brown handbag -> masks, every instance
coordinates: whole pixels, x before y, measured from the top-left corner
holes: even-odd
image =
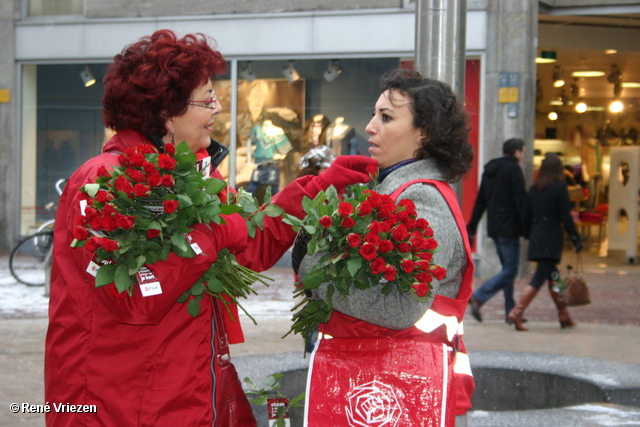
[[[571,265],[567,265],[568,273],[565,280],[566,286],[563,297],[564,301],[567,306],[578,306],[587,305],[591,303],[589,290],[584,277],[581,254],[579,252],[576,256],[576,266],[575,271]]]

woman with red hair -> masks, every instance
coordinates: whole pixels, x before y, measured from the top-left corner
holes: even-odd
[[[162,293],[144,297],[137,286],[131,296],[119,294],[113,284],[95,288],[95,278],[87,270],[94,254],[86,250],[72,248],[73,229],[80,214],[79,189],[96,177],[99,168],[118,165],[119,154],[140,144],[149,145],[162,152],[165,146],[185,141],[198,158],[211,160],[210,176],[222,178],[215,167],[227,151],[209,136],[217,114],[223,111],[213,91],[213,77],[224,72],[225,62],[220,53],[212,47],[212,40],[201,34],[190,34],[181,38],[169,30],[161,30],[127,47],[115,57],[104,78],[103,116],[105,125],[117,133],[103,146],[102,154],[87,161],[70,178],[61,199],[57,215],[50,297],[49,320],[45,352],[45,399],[52,408],[89,404],[87,413],[53,410],[47,414],[47,426],[254,426],[256,422],[228,356],[228,344],[243,342],[243,336],[236,309],[233,318],[215,297],[202,298],[199,315],[193,318],[178,300],[216,260],[218,251],[228,247],[241,263],[257,272],[270,268],[292,244],[296,233],[279,219],[265,218],[263,230],[256,230],[255,237],[249,238],[244,220],[237,214],[225,216],[226,225],[198,224],[189,233],[203,253],[194,258],[183,258],[171,253],[166,260],[145,265],[162,288]],[[318,176],[300,178],[281,191],[272,201],[291,214],[302,217],[301,201],[304,196],[312,197],[330,185],[341,188],[354,182],[367,182],[366,166],[377,162],[367,157],[352,156],[337,160],[330,169]]]

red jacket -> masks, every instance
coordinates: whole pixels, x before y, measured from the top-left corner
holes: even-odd
[[[98,167],[117,164],[118,152],[147,141],[136,131],[121,131],[105,145],[102,154],[89,160],[71,176],[62,195],[56,219],[53,263],[51,277],[49,320],[45,352],[45,399],[53,410],[47,414],[47,426],[212,426],[214,422],[214,390],[215,380],[212,368],[214,341],[213,298],[202,299],[200,313],[195,319],[188,314],[185,304],[177,304],[177,300],[209,267],[215,259],[217,247],[247,248],[236,254],[240,263],[257,271],[262,271],[272,266],[291,245],[296,234],[278,219],[265,218],[263,231],[247,241],[246,224],[236,213],[226,219],[230,226],[214,233],[201,224],[195,226],[192,235],[204,254],[190,259],[181,258],[173,254],[166,260],[148,266],[160,282],[164,293],[144,298],[136,287],[133,297],[118,297],[112,285],[95,289],[93,276],[86,271],[93,254],[82,248],[71,248],[72,232],[79,214],[78,188],[95,178]],[[301,179],[284,188],[273,200],[291,214],[302,217],[301,205],[306,179]],[[54,410],[54,405],[95,405],[96,413],[61,413]],[[226,326],[231,344],[243,341],[241,326],[227,317]],[[220,390],[224,391],[224,384],[218,384]]]

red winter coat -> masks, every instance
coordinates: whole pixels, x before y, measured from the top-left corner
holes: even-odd
[[[264,218],[264,231],[258,231],[256,237],[247,241],[246,225],[237,213],[227,217],[228,227],[214,228],[215,232],[201,224],[196,225],[191,234],[204,253],[190,260],[171,254],[167,260],[147,266],[161,283],[163,294],[144,297],[136,287],[133,297],[119,297],[113,285],[95,289],[93,276],[85,271],[93,255],[83,248],[71,248],[72,232],[80,213],[78,200],[79,188],[94,178],[99,167],[117,164],[118,152],[148,141],[135,131],[121,131],[106,144],[101,155],[89,160],[72,175],[61,198],[56,219],[48,327],[45,352],[45,400],[53,410],[47,414],[47,426],[215,426],[214,386],[220,394],[225,392],[225,384],[217,384],[213,368],[214,329],[218,328],[213,315],[217,305],[211,297],[202,299],[200,313],[195,319],[189,315],[185,305],[176,302],[181,295],[193,285],[215,260],[217,251],[225,246],[235,250],[240,263],[257,271],[262,271],[272,266],[290,246],[295,236],[291,228],[277,219]],[[281,191],[273,200],[289,213],[302,217],[301,202],[307,180],[302,179],[293,183]],[[227,314],[225,323],[230,343],[236,343],[244,341],[239,322],[233,322]],[[54,405],[95,405],[96,413],[59,413],[54,410]]]

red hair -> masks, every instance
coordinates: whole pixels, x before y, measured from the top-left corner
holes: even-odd
[[[209,37],[203,34],[189,34],[180,39],[171,30],[160,30],[125,48],[122,53],[115,56],[104,77],[103,118],[105,126],[117,130],[129,129],[136,130],[148,137],[163,136],[167,133],[165,123],[167,119],[185,114],[193,90],[226,71],[226,63],[219,51],[210,46],[216,43]]]

